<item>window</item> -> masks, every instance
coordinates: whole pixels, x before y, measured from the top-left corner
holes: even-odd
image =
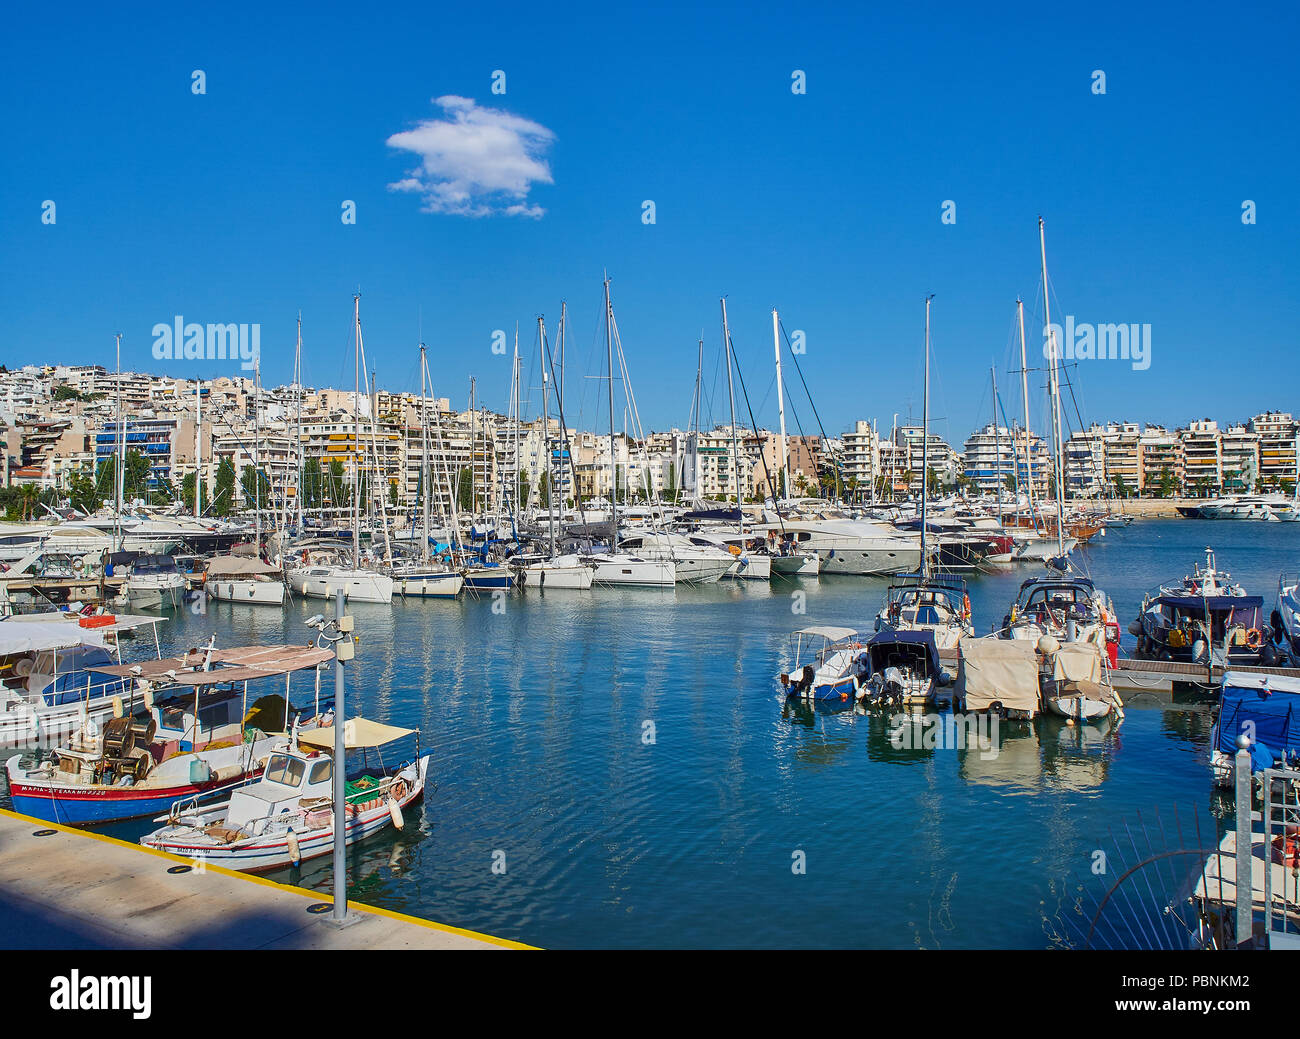
[[[290,786],[298,786],[304,774],[304,762],[300,759],[283,754],[273,754],[268,761],[264,776],[266,780]]]
[[[316,784],[326,782],[332,778],[332,760],[328,759],[314,763],[310,773],[309,784]]]

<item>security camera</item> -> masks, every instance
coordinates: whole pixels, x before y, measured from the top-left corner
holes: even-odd
[[[309,627],[318,628],[324,625],[324,616],[321,614],[317,614],[307,619],[304,623]]]

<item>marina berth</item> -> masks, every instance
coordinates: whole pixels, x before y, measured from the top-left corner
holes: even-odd
[[[1039,664],[1035,646],[1025,641],[988,638],[965,639],[960,645],[954,703],[955,709],[970,712],[991,712],[1006,718],[1029,720],[1040,714]]]
[[[1266,768],[1296,768],[1300,763],[1300,677],[1285,677],[1230,671],[1224,675],[1211,740],[1211,774],[1219,786],[1230,786],[1233,778],[1233,763],[1243,735],[1249,739],[1252,771],[1257,773]]]
[[[866,639],[852,628],[829,626],[813,626],[798,630],[791,637],[793,645],[791,669],[777,676],[788,698],[817,701],[851,707],[858,700],[870,668],[864,650]]]
[[[911,709],[939,703],[942,693],[951,685],[952,676],[942,668],[932,629],[890,629],[877,632],[867,645],[867,664],[870,674],[860,694],[866,706],[890,709]],[[947,706],[946,692],[941,698]]]

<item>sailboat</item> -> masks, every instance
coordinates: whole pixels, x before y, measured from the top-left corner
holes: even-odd
[[[1043,700],[1051,712],[1080,721],[1104,718],[1120,705],[1117,697],[1104,681],[1109,662],[1106,645],[1108,639],[1118,640],[1118,628],[1110,598],[1089,579],[1074,573],[1069,559],[1064,526],[1064,460],[1061,427],[1058,349],[1050,318],[1050,294],[1046,264],[1044,221],[1039,218],[1041,269],[1044,299],[1044,323],[1049,339],[1049,391],[1052,405],[1053,477],[1057,513],[1054,529],[1057,554],[1046,561],[1050,575],[1026,580],[1003,623],[1000,637],[1034,641],[1049,670],[1043,684]]]
[[[543,448],[546,457],[545,484],[547,491],[547,527],[549,542],[549,550],[545,558],[528,560],[519,567],[520,583],[525,587],[582,590],[591,589],[595,578],[595,568],[587,558],[575,553],[557,554],[555,530],[556,526],[554,495],[555,484],[552,472],[552,455],[549,409],[550,360],[544,318],[538,315],[539,357],[542,373],[542,426]],[[562,458],[570,458],[562,401],[557,399],[557,405],[560,415],[560,437]],[[562,305],[559,336],[564,337],[567,308]]]
[[[404,597],[433,598],[453,598],[459,595],[464,585],[464,578],[460,571],[432,559],[430,553],[431,531],[431,487],[434,469],[430,464],[429,418],[427,409],[426,386],[431,390],[431,378],[428,370],[426,346],[422,341],[419,345],[421,372],[421,530],[418,558],[407,565],[395,567],[391,573],[397,593]],[[453,498],[455,488],[449,488]]]
[[[386,604],[391,602],[394,586],[392,576],[361,567],[360,534],[360,489],[362,450],[361,442],[360,361],[362,345],[359,306],[360,294],[354,295],[354,316],[356,383],[354,390],[353,443],[353,514],[351,555],[347,557],[341,545],[321,546],[312,551],[303,548],[300,565],[288,571],[288,582],[294,592],[307,597],[330,599],[342,595],[348,600]]]
[[[672,587],[678,582],[677,567],[673,558],[655,558],[620,550],[617,482],[615,416],[614,409],[613,314],[609,288],[610,282],[607,275],[604,280],[604,295],[608,369],[609,367],[608,399],[610,423],[609,445],[610,449],[611,525],[610,549],[608,553],[593,553],[590,557],[594,565],[594,583],[601,585]]]
[[[963,579],[954,575],[939,574],[932,571],[928,542],[929,483],[928,454],[928,420],[931,295],[926,300],[923,412],[923,432],[920,525],[920,569],[889,588],[885,603],[877,616],[875,625],[877,633],[930,632],[938,650],[956,649],[961,639],[973,635],[969,597]]]

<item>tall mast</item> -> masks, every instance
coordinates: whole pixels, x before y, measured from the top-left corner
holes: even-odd
[[[121,378],[120,347],[122,333],[116,333],[116,389],[118,448],[116,464],[115,518],[114,522],[115,530],[116,550],[121,552],[124,541],[121,520],[123,501],[123,488],[125,461],[125,424],[122,399]]]
[[[929,563],[927,547],[928,481],[928,420],[929,368],[930,310],[933,294],[926,297],[926,309],[924,355],[923,423],[922,480],[921,507],[921,571],[922,581],[929,578]]]
[[[695,394],[695,428],[694,433],[692,467],[696,499],[703,499],[703,489],[700,471],[699,452],[699,445],[702,417],[702,372],[703,340],[702,335],[698,341],[697,376]]]
[[[255,529],[255,542],[259,556],[261,552],[261,530],[260,485],[261,476],[260,463],[260,357],[255,360],[254,371],[254,432],[253,455],[254,481]]]
[[[196,378],[196,426],[195,449],[196,461],[194,507],[194,516],[196,521],[200,520],[202,511],[202,422],[201,379]]]
[[[609,406],[610,438],[611,506],[612,529],[611,552],[617,552],[618,536],[617,475],[615,448],[615,435],[614,396],[613,388],[614,376],[612,361],[612,307],[609,289],[610,282],[606,273],[604,281],[605,313],[607,340],[607,356],[609,371],[608,402]]]
[[[477,445],[476,440],[476,399],[475,395],[476,387],[475,377],[471,376],[470,383],[470,419],[470,461],[471,483],[470,521],[473,525],[477,507],[476,464]]]
[[[1057,362],[1057,349],[1054,330],[1051,326],[1048,279],[1046,263],[1044,221],[1040,215],[1039,221],[1044,303],[1044,319],[1049,338],[1050,353],[1049,381],[1053,412],[1054,481],[1056,485],[1056,496],[1057,514],[1056,525],[1059,556],[1064,554],[1063,538],[1064,514],[1064,477],[1062,453],[1060,401]]]
[[[539,344],[539,363],[542,373],[542,392],[543,400],[542,415],[543,425],[542,436],[545,459],[545,483],[547,498],[547,516],[551,558],[555,557],[555,539],[553,509],[553,492],[550,443],[549,438],[548,394],[549,374],[546,368],[545,348],[546,338],[544,317],[538,316]]]
[[[1017,307],[1021,361],[1022,393],[1024,408],[1024,432],[1026,463],[1026,481],[1031,520],[1037,531],[1038,521],[1034,499],[1032,448],[1029,421],[1029,405],[1027,385],[1027,366],[1023,301],[1017,298]]]
[[[740,491],[739,457],[737,447],[734,393],[731,366],[731,347],[725,300],[724,296],[720,301],[721,305],[725,356],[727,371],[730,411],[731,437],[731,466],[733,487],[735,487],[739,518],[739,532],[742,539],[744,535],[744,517]]]
[[[774,352],[775,356],[779,417],[780,439],[779,488],[774,489],[774,502],[778,496],[776,492],[788,497],[788,445],[786,435],[779,329],[779,313],[774,307],[772,311]]]
[[[992,385],[992,395],[993,423],[995,443],[995,464],[999,523],[1001,527],[1003,520],[1002,495],[1002,483],[1000,445],[1000,431],[998,423],[998,402],[995,367],[991,365],[990,370]],[[1013,460],[1014,458],[1014,443],[1013,445]]]
[[[360,566],[360,479],[361,475],[360,460],[361,434],[360,428],[361,418],[359,405],[360,395],[360,343],[359,292],[354,297],[354,420],[353,453],[353,536],[354,566]]]
[[[562,300],[559,330],[560,363],[557,390],[557,405],[561,427],[561,443],[560,476],[559,483],[562,488],[572,486],[567,480],[566,473],[571,474],[571,469],[566,470],[565,457],[567,453],[564,447],[568,433],[564,428],[564,411],[563,407],[565,374],[565,347],[567,335],[567,303]],[[563,499],[561,505],[561,519],[563,516]]]
[[[421,474],[423,536],[422,540],[421,561],[427,563],[429,559],[431,475],[430,444],[428,434],[428,417],[426,401],[427,363],[426,345],[421,341],[419,345],[421,368],[421,433],[422,441]]]
[[[299,313],[297,325],[297,336],[295,356],[295,384],[297,391],[296,412],[297,472],[295,501],[296,509],[296,528],[300,537],[303,531],[303,484],[305,476],[305,467],[302,443],[302,400],[303,396],[301,354],[301,313]]]

